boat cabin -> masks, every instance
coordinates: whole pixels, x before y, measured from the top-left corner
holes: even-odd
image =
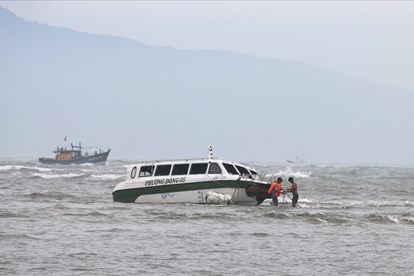
[[[113,194],[114,201],[123,202],[156,203],[205,203],[218,204],[216,199],[223,198],[218,201],[228,204],[256,205],[262,202],[268,195],[269,184],[265,182],[261,181],[257,171],[241,164],[217,159],[212,157],[207,159],[200,158],[196,159],[163,160],[153,161],[144,161],[126,166],[127,170],[126,179],[118,184],[114,189]]]
[[[126,180],[145,180],[146,178],[159,177],[172,177],[171,179],[178,177],[202,175],[208,175],[212,176],[217,175],[237,175],[244,178],[257,179],[259,178],[257,171],[241,164],[215,159],[186,159],[184,160],[174,160],[152,161],[147,161],[132,165],[128,165],[127,175]]]
[[[59,149],[53,152],[56,154],[56,160],[70,160],[72,159],[81,157],[81,151],[71,150]]]

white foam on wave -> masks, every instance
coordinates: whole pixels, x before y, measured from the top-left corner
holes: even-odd
[[[414,206],[413,202],[408,201],[374,201],[370,200],[363,203],[369,207],[399,207],[410,206]]]
[[[401,216],[401,221],[407,224],[414,224],[414,217],[410,217],[404,216],[402,218]]]
[[[313,203],[314,201],[310,199],[304,198],[300,198],[299,201],[303,203]]]
[[[10,165],[6,165],[4,166],[0,166],[0,171],[5,171],[15,169],[16,166]]]
[[[336,200],[320,201],[316,200],[314,201],[310,200],[309,203],[313,203],[318,205],[321,207],[331,207],[335,208],[340,207],[344,208],[345,207],[397,207],[401,207],[414,206],[414,203],[409,201],[379,201],[369,200],[365,201],[359,200]],[[305,199],[300,199],[304,202],[308,201]]]
[[[84,174],[75,174],[71,173],[67,174],[47,174],[37,173],[33,173],[33,176],[36,176],[45,179],[65,178],[70,178],[79,177],[83,175]]]
[[[60,170],[62,169],[54,169],[46,168],[38,167],[34,166],[36,167],[26,167],[29,169],[37,170],[43,172],[49,172],[55,170],[55,171]]]
[[[288,197],[283,197],[283,195],[278,198],[279,206],[284,207],[291,207],[291,199]],[[310,206],[305,203],[311,202],[310,200],[306,199],[301,199],[303,200],[299,200],[298,203],[299,208],[310,208]],[[262,206],[272,206],[272,199],[268,199],[270,198],[266,199],[259,205]]]
[[[34,170],[42,172],[59,171],[63,170],[61,169],[54,169],[41,167],[35,166],[31,166],[13,165],[6,165],[4,166],[0,166],[0,171],[15,170],[20,170],[24,169],[29,170]]]
[[[386,217],[390,222],[399,223],[400,223],[399,219],[393,216],[389,215],[386,216]]]
[[[266,174],[267,177],[269,177],[272,175],[275,177],[286,177],[303,178],[309,178],[312,174],[312,172],[310,171],[306,172],[296,171],[292,171],[294,170],[290,167],[288,167],[284,170],[280,170],[276,173],[270,174]]]
[[[94,166],[94,164],[92,163],[81,163],[83,164],[79,164],[79,166],[90,167],[90,166]]]
[[[404,205],[407,206],[414,206],[414,202],[412,201],[411,201],[408,200],[404,202]]]
[[[122,178],[124,177],[124,175],[110,174],[105,174],[103,175],[91,175],[91,177],[96,178],[103,179],[107,179],[112,180]]]

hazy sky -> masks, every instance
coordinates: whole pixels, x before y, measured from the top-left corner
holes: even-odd
[[[294,60],[315,65],[321,68],[347,73],[352,76],[414,91],[414,1],[386,1],[380,2],[368,1],[364,2],[354,1],[329,2],[297,1],[289,2],[209,1],[197,2],[183,1],[179,2],[167,1],[154,2],[118,1],[87,2],[65,1],[28,2],[0,1],[0,5],[10,10],[24,19],[54,26],[66,27],[83,32],[114,35],[130,38],[147,44],[186,49],[204,49],[227,50],[257,56],[286,60]]]

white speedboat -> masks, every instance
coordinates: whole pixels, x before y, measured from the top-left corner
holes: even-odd
[[[230,162],[214,158],[209,153],[209,158],[150,161],[145,161],[126,166],[127,170],[126,180],[118,184],[113,191],[113,200],[119,202],[160,203],[185,203],[218,204],[258,205],[271,196],[266,193],[270,185],[266,182],[260,180],[257,171],[253,169],[238,163]]]

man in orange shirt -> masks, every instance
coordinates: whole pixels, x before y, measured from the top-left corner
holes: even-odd
[[[281,185],[281,181],[282,183],[283,181],[281,177],[278,177],[277,180],[272,183],[268,191],[268,194],[271,194],[272,198],[272,201],[275,206],[278,206],[278,198],[280,195],[283,189]]]

